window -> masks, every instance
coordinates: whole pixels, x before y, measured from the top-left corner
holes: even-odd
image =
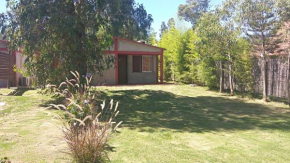
[[[133,72],[152,72],[152,56],[133,56]]]
[[[141,68],[142,64],[141,59],[142,61],[142,56],[133,56],[133,72],[141,72]]]
[[[142,59],[142,72],[152,72],[151,66],[151,62],[152,56],[143,56]]]

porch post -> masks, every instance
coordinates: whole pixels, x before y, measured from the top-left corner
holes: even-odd
[[[115,84],[118,85],[118,38],[116,37],[114,37],[114,46],[115,60]]]
[[[162,85],[163,81],[163,51],[165,50],[162,50],[161,55],[161,59],[160,57],[161,62],[160,69],[160,82]]]
[[[158,80],[158,56],[160,55],[156,55],[156,83],[157,85],[159,81]]]

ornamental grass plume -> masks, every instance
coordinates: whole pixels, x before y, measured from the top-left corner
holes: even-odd
[[[114,102],[115,101],[111,100],[107,108],[105,101],[98,106],[94,96],[90,92],[90,84],[91,78],[86,78],[86,82],[83,84],[81,84],[80,79],[80,75],[76,72],[71,72],[75,78],[70,80],[66,79],[66,81],[61,83],[57,90],[57,94],[65,97],[66,101],[66,105],[62,104],[50,104],[50,106],[65,112],[65,116],[66,122],[63,129],[64,137],[68,145],[70,152],[69,152],[76,162],[83,163],[100,163],[109,160],[107,153],[109,148],[108,142],[112,135],[116,130],[122,122],[117,123],[114,121],[115,117],[119,114],[118,107],[118,101],[114,106]]]

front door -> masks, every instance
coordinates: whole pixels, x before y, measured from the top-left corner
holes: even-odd
[[[118,84],[127,84],[127,55],[118,55]]]

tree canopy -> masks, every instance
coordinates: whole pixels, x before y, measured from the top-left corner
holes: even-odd
[[[178,10],[178,15],[182,17],[187,21],[191,22],[193,26],[194,26],[197,21],[200,17],[202,13],[207,11],[209,6],[209,0],[186,0],[186,4],[183,4],[179,5]]]

